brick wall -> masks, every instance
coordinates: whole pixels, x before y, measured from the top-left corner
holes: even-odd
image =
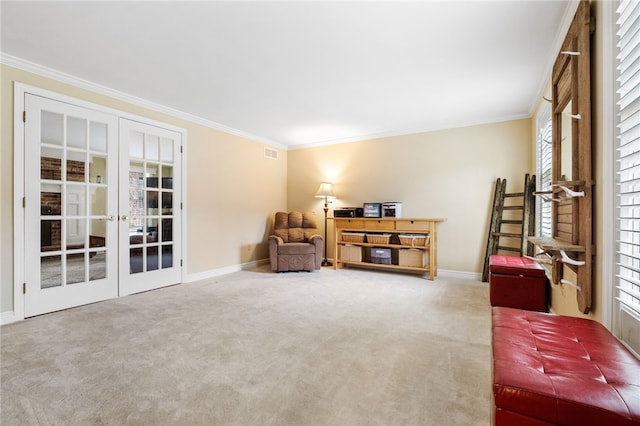
[[[43,224],[41,226],[41,232],[50,235],[41,235],[41,247],[42,251],[59,250],[61,246],[61,220],[43,220]],[[43,215],[61,215],[61,206],[62,200],[61,193],[47,192],[41,192],[41,207]]]
[[[41,225],[41,251],[59,250],[61,246],[61,220],[48,220],[44,219]],[[41,214],[46,215],[61,215],[62,197],[61,192],[41,192]],[[62,181],[62,160],[58,158],[41,157],[41,179]],[[85,163],[81,161],[67,160],[67,181],[84,182]]]
[[[61,174],[62,170],[62,162],[60,158],[42,157],[41,160],[41,179],[56,180],[62,180]],[[83,182],[84,180],[85,163],[81,161],[67,160],[67,181]]]

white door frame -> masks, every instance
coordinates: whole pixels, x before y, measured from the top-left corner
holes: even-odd
[[[13,206],[13,253],[14,257],[13,262],[13,320],[17,321],[25,319],[23,288],[25,284],[25,211],[24,207],[25,197],[25,124],[23,120],[23,113],[25,109],[25,94],[31,94],[114,115],[123,118],[175,131],[181,133],[182,139],[182,153],[181,157],[182,169],[181,181],[183,206],[187,205],[186,155],[187,133],[186,129],[86,101],[45,89],[15,81],[14,86],[14,106],[13,147],[14,151],[13,166],[13,187],[14,191]],[[182,242],[178,260],[182,260],[181,280],[183,284],[186,280],[187,261],[186,257],[187,237],[187,210],[183,207],[182,212],[181,226]]]

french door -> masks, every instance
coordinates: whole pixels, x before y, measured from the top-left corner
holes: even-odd
[[[181,186],[180,182],[181,170],[180,153],[181,133],[134,121],[121,119],[120,124],[120,139],[127,142],[120,151],[120,170],[121,182],[119,194],[121,217],[119,234],[120,248],[120,296],[135,293],[177,283],[181,277],[181,219]]]
[[[25,98],[24,201],[24,259],[25,265],[24,312],[27,317],[178,283],[181,277],[180,157],[181,133],[121,118],[116,115],[26,93]]]
[[[118,179],[117,148],[117,118],[111,115],[32,95],[25,95],[26,124],[25,131],[25,316],[31,316],[115,297],[118,293],[117,270],[117,202]]]

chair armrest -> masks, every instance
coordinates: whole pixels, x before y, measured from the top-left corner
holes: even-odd
[[[314,261],[315,265],[315,269],[321,269],[322,258],[324,247],[324,239],[321,235],[315,234],[309,238],[309,243],[314,244],[315,248],[315,257]]]
[[[308,242],[317,246],[318,246],[318,244],[323,242],[323,238],[322,236],[318,234],[314,234],[309,238]]]
[[[270,235],[268,239],[269,252],[272,271],[277,272],[278,268],[277,258],[278,246],[284,244],[284,242],[282,238],[275,235]]]
[[[284,244],[284,242],[282,238],[275,235],[270,235],[269,238],[269,242],[270,246],[272,244],[279,245]]]

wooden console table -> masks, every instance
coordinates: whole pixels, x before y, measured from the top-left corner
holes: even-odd
[[[363,266],[412,272],[427,273],[431,281],[437,276],[437,224],[445,219],[399,218],[331,218],[334,222],[334,269],[350,266]],[[388,249],[391,255],[388,263],[380,263],[372,258],[371,249]],[[380,239],[388,238],[388,241],[380,242]]]

